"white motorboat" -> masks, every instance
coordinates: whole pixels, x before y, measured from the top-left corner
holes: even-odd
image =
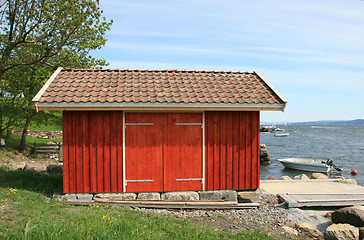
[[[342,169],[338,168],[334,165],[332,160],[320,160],[304,158],[287,158],[283,159],[278,159],[278,160],[285,168],[289,168],[298,170],[314,172],[328,172],[332,170],[334,168],[339,171],[342,171]]]
[[[283,132],[285,133],[277,133],[273,136],[278,137],[285,137],[289,136],[289,133],[287,132]]]

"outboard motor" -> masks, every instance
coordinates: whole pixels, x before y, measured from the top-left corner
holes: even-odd
[[[332,159],[328,159],[325,164],[328,164],[326,165],[331,166],[338,171],[342,171],[344,169],[339,168],[334,164]]]
[[[327,165],[331,166],[335,166],[332,159],[328,159],[326,162]]]

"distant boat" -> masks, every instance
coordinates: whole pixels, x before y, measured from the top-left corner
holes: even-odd
[[[288,137],[289,135],[289,133],[287,132],[283,133],[277,133],[273,136],[278,137]]]
[[[314,172],[327,172],[332,171],[333,167],[334,168],[339,171],[342,171],[342,169],[338,168],[333,164],[332,160],[318,160],[306,158],[286,158],[284,159],[278,159],[278,160],[285,168],[289,168],[298,170]]]

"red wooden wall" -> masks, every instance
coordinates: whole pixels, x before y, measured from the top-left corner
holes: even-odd
[[[260,134],[259,129],[259,112],[205,112],[206,154],[206,190],[229,189],[255,189],[259,187],[259,172],[260,168],[259,151]]]
[[[126,113],[126,122],[143,122],[154,121],[157,132],[148,132],[150,126],[127,126],[125,148],[126,160],[126,179],[138,179],[138,172],[148,171],[154,171],[159,174],[156,184],[150,191],[198,190],[202,187],[200,181],[176,181],[176,179],[199,179],[202,168],[202,163],[195,166],[185,164],[186,160],[202,155],[202,146],[201,125],[178,125],[174,123],[200,123],[202,114],[190,113],[185,114],[161,113],[145,115],[151,119],[143,119],[136,113]],[[63,116],[63,159],[64,163],[63,180],[64,193],[101,192],[123,192],[123,164],[122,156],[123,152],[122,133],[123,113],[119,111],[64,111]],[[259,187],[259,112],[205,112],[205,190],[230,189],[254,189]],[[137,169],[143,165],[135,166],[143,152],[147,156],[155,154],[160,157],[157,165],[164,169],[157,169],[149,163],[142,169]],[[134,148],[144,142],[159,149],[161,153],[151,153],[149,149],[137,148]],[[140,188],[134,183],[127,183],[126,191],[149,191],[147,187]],[[162,138],[151,141],[146,141],[150,134],[156,134]],[[191,154],[186,154],[186,148],[190,149]],[[153,177],[145,174],[144,178],[148,179]],[[132,133],[131,129],[139,129]]]
[[[122,117],[122,112],[115,111],[115,112],[104,111],[94,112],[75,112],[63,111],[63,164],[64,168],[63,173],[63,188],[65,193],[100,192],[123,192],[122,177]]]

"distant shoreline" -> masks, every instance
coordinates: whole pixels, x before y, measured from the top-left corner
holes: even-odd
[[[263,126],[280,125],[278,126],[287,125],[307,125],[324,126],[343,125],[364,125],[364,119],[357,119],[353,120],[328,120],[318,121],[298,122],[278,122],[274,123],[270,122],[261,122],[260,125]]]

